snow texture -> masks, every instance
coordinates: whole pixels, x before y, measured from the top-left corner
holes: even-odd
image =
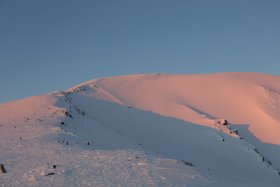
[[[0,186],[184,186],[198,187],[241,186],[262,186],[275,187],[280,186],[280,146],[280,126],[279,122],[280,100],[280,78],[267,75],[244,73],[226,73],[228,74],[193,75],[134,75],[94,80],[79,85],[67,91],[29,98],[0,105],[0,161],[5,167],[8,173],[0,173]]]

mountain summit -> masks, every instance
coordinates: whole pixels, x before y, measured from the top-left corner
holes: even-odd
[[[5,167],[6,173],[0,173],[2,186],[115,186],[280,186],[280,77],[254,73],[221,73],[217,74],[194,75],[146,74],[122,76],[92,80],[76,86],[66,91],[39,96],[0,105],[0,161]]]

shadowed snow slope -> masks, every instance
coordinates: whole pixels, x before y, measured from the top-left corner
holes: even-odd
[[[88,82],[82,85],[94,88],[93,96],[107,100],[135,107],[136,108],[154,112],[162,115],[175,117],[187,121],[206,126],[213,126],[213,121],[195,111],[196,109],[217,118],[224,118],[233,123],[240,124],[249,124],[250,131],[257,137],[266,142],[280,145],[280,114],[280,77],[259,74],[247,73],[226,73],[222,74],[190,75],[163,75],[159,74],[151,75],[134,75],[95,80]]]
[[[7,170],[6,174],[0,174],[1,186],[198,186],[279,186],[280,178],[278,169],[280,165],[279,156],[279,104],[280,78],[267,75],[236,73],[228,74],[200,75],[134,75],[95,80],[87,82],[65,92],[30,98],[0,105],[0,163],[4,164]],[[233,123],[235,128],[242,127],[239,132],[243,139],[228,125],[222,125],[226,121],[217,119],[226,119]],[[250,132],[246,131],[248,125]],[[237,124],[247,124],[242,126]]]

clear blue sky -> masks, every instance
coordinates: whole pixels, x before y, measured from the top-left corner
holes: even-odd
[[[74,85],[94,78],[126,74],[163,72],[168,73],[204,73],[238,71],[260,72],[280,75],[280,0],[274,0],[158,0],[94,0],[0,0],[0,102],[4,102],[25,97],[69,88]]]

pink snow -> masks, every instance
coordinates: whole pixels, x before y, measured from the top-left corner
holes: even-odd
[[[145,74],[123,76],[93,80],[78,86],[71,90],[86,86],[91,86],[94,90],[92,96],[121,104],[131,106],[140,109],[157,113],[166,116],[170,116],[201,125],[213,127],[215,119],[223,118],[235,124],[248,124],[251,132],[258,138],[265,142],[280,145],[280,114],[280,77],[276,76],[253,73],[223,73],[219,74],[189,75],[173,75],[161,74],[143,75]],[[203,115],[198,111],[202,111],[208,115]],[[210,116],[214,117],[214,119],[209,117]]]

